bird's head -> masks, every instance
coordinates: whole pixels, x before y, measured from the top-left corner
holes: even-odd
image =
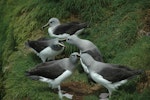
[[[43,26],[42,25],[42,29],[43,29],[48,26],[53,27],[60,25],[60,23],[59,19],[55,18],[50,18],[48,22],[48,23]]]
[[[77,52],[75,52],[71,54],[70,57],[69,57],[72,63],[77,63],[78,60],[80,56],[81,55]]]
[[[49,25],[49,26],[53,27],[54,26],[60,25],[60,23],[59,19],[55,18],[52,18],[48,21]]]
[[[79,38],[75,35],[72,35],[66,38],[66,42],[70,44],[76,44],[74,43],[78,42]]]

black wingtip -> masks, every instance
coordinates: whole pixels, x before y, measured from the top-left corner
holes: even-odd
[[[81,23],[80,25],[85,28],[89,28],[90,27],[88,23],[86,21],[85,23]]]
[[[39,80],[40,78],[40,77],[35,75],[31,75],[29,71],[25,71],[25,76],[26,76],[33,80]]]
[[[136,76],[137,75],[144,74],[145,72],[145,71],[140,69],[140,70],[135,71]]]
[[[39,80],[41,78],[39,76],[33,75],[32,76],[28,76],[30,79],[35,80]]]

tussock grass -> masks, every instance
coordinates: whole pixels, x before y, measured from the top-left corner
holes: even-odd
[[[0,81],[0,87],[5,87],[5,95],[0,95],[1,97],[4,96],[3,100],[45,100],[49,99],[53,100],[57,100],[58,98],[57,94],[53,92],[49,89],[47,89],[47,84],[30,80],[24,76],[24,71],[29,69],[33,67],[37,64],[41,62],[39,58],[32,53],[25,49],[24,44],[28,39],[36,39],[40,37],[47,37],[47,30],[41,31],[41,26],[47,23],[48,19],[52,17],[58,17],[63,23],[69,19],[73,16],[79,20],[88,22],[90,24],[90,28],[86,30],[84,35],[80,35],[81,38],[89,39],[91,41],[98,47],[103,55],[105,62],[126,65],[136,69],[137,68],[149,70],[150,61],[149,63],[150,56],[149,49],[150,51],[149,37],[145,36],[141,36],[139,37],[138,33],[143,27],[144,23],[143,19],[145,14],[144,11],[150,8],[149,7],[150,1],[144,0],[107,0],[88,0],[84,1],[78,0],[42,0],[27,1],[25,2],[21,0],[1,0],[0,3],[0,33],[0,57],[1,65],[0,72],[5,72],[3,84],[2,85]],[[113,95],[112,100],[131,100],[135,99],[140,100],[149,100],[149,95],[150,89],[145,89],[145,91],[139,94],[135,89],[131,88],[129,91],[121,90]],[[87,82],[87,76],[83,73],[79,73],[80,67],[82,66],[78,65],[77,70],[67,81],[80,81]],[[67,47],[62,55],[58,59],[63,57],[67,57],[73,52],[78,50],[77,48],[66,43]],[[98,94],[92,94],[94,95],[85,96],[84,99],[87,100],[94,100],[98,99]],[[134,80],[129,86],[136,83]],[[87,36],[86,33],[90,33]],[[123,88],[126,89],[126,87]]]

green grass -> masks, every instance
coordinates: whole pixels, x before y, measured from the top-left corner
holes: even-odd
[[[150,98],[149,94],[150,92],[150,88],[148,88],[144,90],[145,91],[141,93],[135,92],[128,93],[127,91],[122,91],[124,90],[117,92],[116,91],[110,100],[140,100],[144,99],[145,100],[149,100]]]
[[[0,90],[1,93],[0,96],[4,96],[3,100],[45,100],[49,99],[53,100],[57,100],[58,98],[57,94],[53,92],[49,89],[47,89],[48,85],[44,83],[33,81],[24,76],[24,71],[29,69],[33,67],[37,64],[41,62],[39,58],[35,55],[25,48],[24,43],[29,39],[36,39],[44,36],[48,36],[47,29],[43,31],[39,29],[46,23],[50,17],[57,17],[63,22],[68,22],[73,20],[72,17],[74,17],[79,20],[88,22],[90,24],[90,28],[86,29],[84,34],[79,36],[82,38],[88,39],[97,45],[103,55],[105,62],[117,64],[121,64],[132,67],[130,68],[149,70],[150,62],[149,63],[150,55],[150,37],[146,36],[139,36],[138,33],[143,28],[144,24],[145,11],[149,9],[150,1],[144,0],[107,0],[88,0],[84,1],[80,0],[42,0],[35,0],[33,1],[29,0],[25,2],[21,0],[1,0],[0,3],[0,33],[0,68],[0,72],[2,77],[4,71],[4,77],[5,78],[0,78],[0,87],[2,87]],[[139,93],[132,88],[127,91],[123,90],[128,87],[125,87],[118,92],[115,92],[111,100],[148,100],[149,98],[148,94],[150,89],[145,89],[143,93]],[[77,71],[66,81],[82,81],[87,83],[87,79],[85,74],[82,74]],[[57,59],[64,57],[68,57],[73,51],[78,51],[78,49],[66,43],[67,48],[65,50],[62,56],[58,57]],[[84,97],[85,100],[94,100],[98,99],[98,94],[92,94]],[[131,85],[136,83],[134,80]],[[80,70],[80,66],[76,69]],[[4,92],[3,87],[6,87]]]
[[[146,70],[147,69],[148,71],[150,63],[148,60],[150,59],[149,53],[150,54],[149,52],[150,48],[150,41],[149,37],[146,37],[146,36],[142,38],[130,48],[127,50],[121,53],[120,53],[117,55],[116,56],[112,61],[112,63],[115,63],[120,62],[118,63],[126,65],[130,66],[129,65],[135,68],[141,68]]]

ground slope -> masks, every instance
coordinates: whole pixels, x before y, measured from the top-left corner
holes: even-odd
[[[112,97],[112,100],[125,100],[129,99],[144,100],[149,100],[150,96],[149,95],[150,91],[149,84],[149,71],[150,61],[149,63],[150,55],[150,38],[149,34],[150,30],[150,1],[146,0],[125,0],[87,0],[83,1],[79,0],[37,0],[32,1],[30,0],[26,1],[18,0],[1,0],[0,3],[0,45],[0,77],[1,75],[0,84],[0,91],[1,95],[0,99],[7,100],[47,100],[49,99],[54,100],[58,100],[57,93],[48,88],[47,84],[35,81],[30,80],[24,76],[24,71],[29,69],[33,67],[37,64],[41,62],[39,58],[28,50],[24,45],[25,41],[42,37],[47,37],[47,30],[41,30],[41,26],[47,23],[48,19],[52,17],[58,17],[62,22],[77,21],[85,21],[90,24],[90,28],[86,30],[83,35],[80,35],[81,38],[85,38],[90,40],[96,44],[102,53],[104,57],[105,62],[117,64],[121,64],[135,68],[139,68],[148,71],[145,77],[141,79],[134,80],[118,92]],[[83,100],[94,100],[98,99],[98,94],[100,93],[100,89],[94,86],[87,85],[87,79],[85,74],[78,71],[76,71],[69,79],[65,81],[64,88],[68,84],[70,84],[71,93],[76,93],[74,99]],[[58,59],[68,55],[76,49],[70,45],[65,51],[63,55],[59,56]],[[75,90],[76,87],[81,87],[84,86],[88,89],[87,93],[84,93],[84,89],[82,90]],[[78,95],[82,91],[84,95]],[[93,93],[89,92],[94,88]],[[76,83],[69,83],[71,81]],[[106,91],[104,88],[102,91]]]

